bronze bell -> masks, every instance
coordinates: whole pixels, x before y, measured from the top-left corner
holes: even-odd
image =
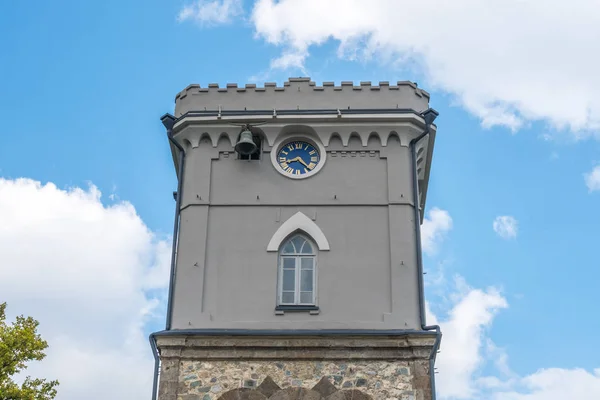
[[[257,150],[257,146],[254,142],[252,133],[249,129],[245,128],[241,133],[238,141],[235,146],[235,150],[239,153],[244,155],[248,155],[253,153]]]

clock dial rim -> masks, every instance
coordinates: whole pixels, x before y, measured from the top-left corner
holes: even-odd
[[[318,167],[321,162],[321,155],[317,146],[306,140],[293,140],[280,145],[276,155],[277,159],[278,167],[283,170],[287,174],[297,176],[303,176],[308,174]],[[301,144],[300,148],[292,148],[290,151],[286,148],[293,144]],[[286,158],[288,162],[280,160],[282,157]],[[292,160],[296,160],[293,165],[289,162]],[[288,171],[289,167],[293,169],[293,172]],[[309,152],[307,157],[305,152]],[[302,171],[301,173],[297,173],[297,171]],[[309,146],[309,148],[305,148],[305,146]],[[299,150],[301,154],[297,154]],[[296,163],[300,163],[299,167]],[[301,160],[296,159],[301,157]],[[309,155],[311,151],[313,154]]]
[[[297,134],[276,140],[270,153],[272,165],[276,170],[278,172],[284,176],[291,179],[305,179],[315,175],[322,169],[325,164],[326,158],[326,153],[325,148],[320,141],[314,139],[309,136],[301,134]],[[279,164],[279,154],[282,148],[292,142],[304,142],[313,146],[319,155],[319,160],[315,168],[309,172],[297,175],[286,172]]]

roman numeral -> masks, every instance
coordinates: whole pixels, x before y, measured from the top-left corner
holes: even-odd
[[[293,151],[294,149],[293,145],[289,145],[286,147],[290,150],[288,151]]]
[[[309,152],[309,156],[310,154],[311,156],[315,154],[316,152],[316,150],[313,150]]]
[[[312,158],[311,156],[311,162],[316,162],[318,161],[318,157],[317,156],[313,156]]]
[[[287,163],[286,162],[282,162],[284,163],[281,163],[281,167],[285,170],[289,167]]]
[[[308,166],[308,167],[311,171],[316,165],[316,164],[311,162]]]
[[[279,159],[280,163],[286,162],[286,157],[280,157]]]
[[[300,173],[300,170],[296,170],[295,173],[296,175],[300,175],[301,171]]]
[[[286,172],[291,173],[293,172],[293,168],[289,167],[286,169]]]
[[[280,152],[283,153],[285,155],[287,155],[289,153],[283,150]]]
[[[303,147],[302,143],[296,143],[295,146],[296,149],[302,149],[302,145]]]

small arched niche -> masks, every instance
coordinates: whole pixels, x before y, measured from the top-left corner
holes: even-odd
[[[338,132],[333,132],[330,136],[328,141],[326,145],[333,150],[341,150],[344,146],[343,147],[343,142],[341,136]]]
[[[217,142],[217,147],[220,149],[228,149],[233,147],[234,145],[228,132],[221,132],[218,137]]]
[[[350,133],[347,144],[346,143],[347,150],[362,150],[363,146],[362,139],[359,133],[354,131]]]
[[[381,144],[381,139],[378,133],[374,131],[369,134],[367,142],[367,147],[371,148],[376,147],[381,147],[382,143]]]
[[[385,144],[383,145],[386,146],[398,146],[402,143],[401,142],[400,138],[397,132],[393,131],[391,131],[388,136]]]
[[[211,136],[209,132],[202,132],[202,133],[199,138],[198,142],[198,146],[206,146],[215,147],[216,144],[213,142],[213,138]]]

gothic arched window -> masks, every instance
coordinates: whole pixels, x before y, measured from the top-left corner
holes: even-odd
[[[279,305],[315,305],[316,270],[316,256],[315,247],[308,238],[297,233],[284,242],[280,248],[279,257],[279,268],[278,297]]]

